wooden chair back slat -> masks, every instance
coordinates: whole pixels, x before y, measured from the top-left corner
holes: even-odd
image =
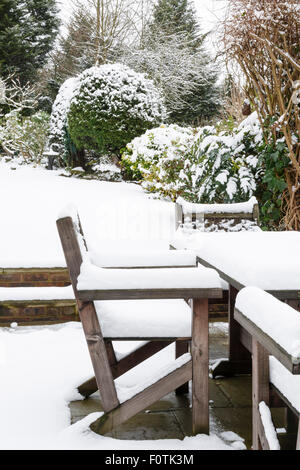
[[[206,222],[210,225],[215,223],[216,225],[222,221],[232,220],[233,218],[235,225],[243,220],[247,220],[255,222],[256,225],[259,225],[259,208],[258,204],[254,204],[252,212],[205,212],[205,208],[200,212],[197,211],[197,204],[195,204],[193,209],[187,213],[184,213],[183,208],[181,203],[177,202],[175,204],[175,230],[177,230],[180,225],[188,222],[192,224],[194,221],[193,228],[196,229],[202,225]],[[191,202],[190,206],[192,207],[193,205]]]
[[[101,394],[102,403],[104,411],[109,411],[115,408],[119,403],[112,374],[106,347],[102,334],[94,303],[91,301],[82,302],[78,297],[77,286],[77,280],[82,262],[82,255],[73,219],[70,217],[65,217],[57,220],[57,226],[70,276],[82,324],[94,369],[97,384]]]

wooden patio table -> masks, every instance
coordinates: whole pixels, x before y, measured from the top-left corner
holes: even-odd
[[[234,320],[234,307],[236,296],[239,290],[246,286],[256,286],[263,289],[298,309],[300,301],[300,233],[291,231],[281,232],[217,232],[209,233],[195,231],[186,235],[181,232],[171,241],[170,249],[193,249],[196,253],[198,262],[203,265],[217,270],[221,278],[229,284],[229,304],[228,308],[229,330],[229,359],[220,361],[213,371],[213,376],[231,376],[237,374],[251,373],[251,336]]]

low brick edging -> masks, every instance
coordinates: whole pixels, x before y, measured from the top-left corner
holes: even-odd
[[[46,300],[48,301],[37,300],[15,301],[16,300],[6,301],[1,301],[0,297],[0,326],[8,326],[15,321],[20,325],[30,325],[51,324],[72,321],[79,321],[79,317],[75,301],[73,299],[59,300]],[[67,268],[58,267],[60,268],[0,268],[0,287],[5,287],[9,288],[18,287],[62,287],[70,285],[69,273]]]
[[[70,285],[70,280],[69,273],[67,268],[0,268],[0,287],[47,287],[54,286],[61,287]]]
[[[75,301],[73,300],[63,300],[33,301],[27,300],[29,301],[0,301],[0,326],[8,326],[15,321],[19,325],[31,325],[52,324],[73,321],[79,321],[79,317]]]

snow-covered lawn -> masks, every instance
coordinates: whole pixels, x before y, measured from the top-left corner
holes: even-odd
[[[53,267],[66,266],[57,232],[56,219],[62,208],[72,202],[77,206],[90,248],[117,249],[130,247],[167,248],[174,229],[174,207],[172,203],[150,199],[138,185],[125,183],[100,182],[95,180],[89,181],[59,176],[60,171],[49,171],[28,166],[18,166],[13,163],[5,163],[0,157],[0,205],[1,221],[0,244],[0,268],[11,267]]]
[[[0,396],[0,449],[74,448],[81,449],[220,449],[244,448],[237,436],[225,433],[219,437],[213,434],[209,437],[202,435],[181,440],[123,441],[96,435],[89,430],[89,424],[99,416],[97,412],[71,426],[68,402],[81,398],[75,388],[92,375],[92,367],[81,326],[78,322],[48,327],[24,327],[0,328],[0,375],[1,379]],[[171,203],[150,199],[139,186],[132,184],[88,181],[58,176],[59,172],[52,172],[27,166],[22,167],[0,160],[0,199],[1,203],[0,268],[11,267],[64,266],[65,264],[57,233],[55,221],[60,210],[70,201],[78,207],[90,248],[105,247],[122,249],[128,247],[167,248],[174,226],[174,207]],[[146,371],[161,366],[175,356],[171,346],[149,359]],[[141,373],[145,371],[144,365],[122,377],[123,387],[137,383]],[[117,345],[121,353],[128,350],[129,344],[125,342]]]

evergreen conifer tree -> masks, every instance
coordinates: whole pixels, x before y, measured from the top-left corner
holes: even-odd
[[[145,34],[143,47],[144,51],[151,49],[164,57],[164,75],[168,75],[166,68],[169,63],[170,71],[170,76],[173,72],[174,80],[170,77],[164,84],[164,92],[167,98],[166,102],[171,121],[183,123],[195,123],[204,118],[209,118],[216,114],[220,105],[220,92],[216,84],[218,76],[217,69],[204,49],[204,40],[206,35],[201,34],[200,27],[191,0],[159,0],[154,8],[152,21],[148,26]],[[142,62],[142,69],[154,79],[157,72],[157,65],[146,63],[147,53],[145,53]],[[180,82],[180,75],[184,76],[182,90],[177,93],[178,99],[176,103],[172,87]],[[178,57],[187,58],[181,62],[182,67],[180,71],[173,66],[176,61],[176,48],[178,52]]]
[[[58,31],[59,22],[57,14],[58,12],[55,0],[1,0],[0,5],[0,75],[5,77],[12,73],[19,78],[21,84],[35,81],[37,77],[36,71],[45,63],[47,56],[53,45],[54,40]]]
[[[189,0],[159,0],[153,11],[153,21],[149,28],[154,34],[158,32],[163,33],[163,35],[167,37],[174,34],[185,34],[192,48],[200,46],[204,38],[200,33],[200,28],[196,18],[194,9]]]

